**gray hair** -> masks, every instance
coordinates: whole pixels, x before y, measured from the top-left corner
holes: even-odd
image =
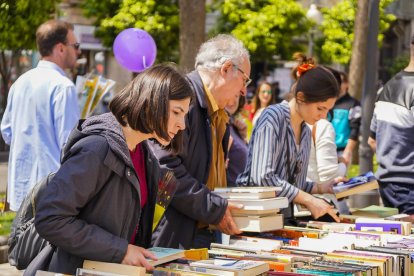
[[[249,59],[249,52],[244,46],[242,42],[231,35],[227,34],[220,34],[210,39],[202,44],[196,57],[195,67],[197,70],[201,69],[214,70],[220,68],[226,61],[231,60],[235,65],[240,66],[244,59]]]

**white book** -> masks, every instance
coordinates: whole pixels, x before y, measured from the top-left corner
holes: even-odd
[[[281,191],[281,187],[228,187],[226,188],[215,188],[213,192],[224,198],[239,199],[254,199],[271,198],[276,197],[279,192]]]
[[[283,228],[283,215],[280,214],[272,216],[257,216],[237,217],[233,217],[234,220],[239,229],[243,231],[256,232],[263,232],[275,230]]]
[[[268,210],[276,210],[284,208],[286,208],[289,206],[289,202],[287,198],[285,197],[274,197],[276,198],[262,199],[228,199],[229,202],[243,205],[243,210],[259,211]]]

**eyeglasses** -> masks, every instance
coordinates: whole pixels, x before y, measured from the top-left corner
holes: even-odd
[[[246,88],[252,81],[252,79],[250,79],[246,73],[236,65],[234,63],[233,66],[240,72],[241,72],[244,77],[244,84]]]
[[[270,90],[261,90],[263,91],[259,91],[264,94],[272,95],[272,91]]]
[[[65,44],[68,46],[72,46],[75,50],[79,50],[80,48],[80,43],[76,42],[78,43],[70,44]]]

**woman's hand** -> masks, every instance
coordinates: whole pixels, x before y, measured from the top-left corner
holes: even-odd
[[[149,264],[148,260],[146,258],[152,259],[153,260],[157,260],[157,259],[154,254],[144,248],[129,244],[127,249],[126,256],[125,254],[123,261],[122,259],[122,264],[124,264],[136,266],[141,266],[147,268],[145,269],[151,271],[155,268],[153,266]]]
[[[326,214],[330,215],[336,222],[340,222],[339,218],[336,214],[337,212],[332,205],[328,204],[325,200],[315,197],[314,198],[313,195],[308,204],[305,204],[306,208],[311,212],[313,218],[317,219],[318,218]]]
[[[338,177],[326,183],[315,183],[314,187],[312,190],[312,194],[325,194],[323,193],[333,194],[333,186],[337,184],[338,183],[347,181],[348,179],[344,177]]]
[[[295,198],[294,197],[294,202],[305,206],[311,213],[312,217],[316,219],[326,214],[330,215],[336,222],[340,221],[338,216],[336,214],[337,212],[332,205],[328,204],[325,200],[312,196],[312,195],[301,190],[299,190],[299,191]]]

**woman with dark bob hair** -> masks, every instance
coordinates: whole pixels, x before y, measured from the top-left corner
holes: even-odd
[[[49,256],[50,260],[45,270],[67,274],[75,274],[78,267],[82,267],[84,259],[140,266],[153,269],[146,259],[155,257],[145,249],[150,246],[151,232],[160,170],[156,160],[147,147],[146,140],[152,139],[174,151],[180,146],[179,137],[185,126],[185,119],[193,93],[185,78],[172,66],[164,64],[154,66],[141,73],[119,93],[114,97],[109,106],[111,112],[81,120],[73,130],[63,151],[62,164],[43,192],[39,196],[36,207],[35,226],[40,236],[52,244]]]
[[[244,171],[237,179],[237,185],[280,186],[283,190],[277,195],[289,198],[290,208],[283,210],[286,219],[293,218],[293,203],[304,205],[311,213],[314,218],[318,218],[327,214],[332,220],[340,221],[333,207],[320,198],[311,195],[314,194],[333,193],[333,185],[344,178],[338,178],[328,183],[307,182],[306,178],[311,146],[311,132],[306,123],[314,124],[319,120],[326,117],[328,112],[334,105],[339,93],[339,84],[331,71],[325,67],[307,63],[297,66],[298,78],[293,89],[294,95],[289,102],[285,101],[279,104],[272,105],[265,109],[255,125],[249,145],[249,150],[247,164]],[[284,222],[289,223],[289,220]]]

